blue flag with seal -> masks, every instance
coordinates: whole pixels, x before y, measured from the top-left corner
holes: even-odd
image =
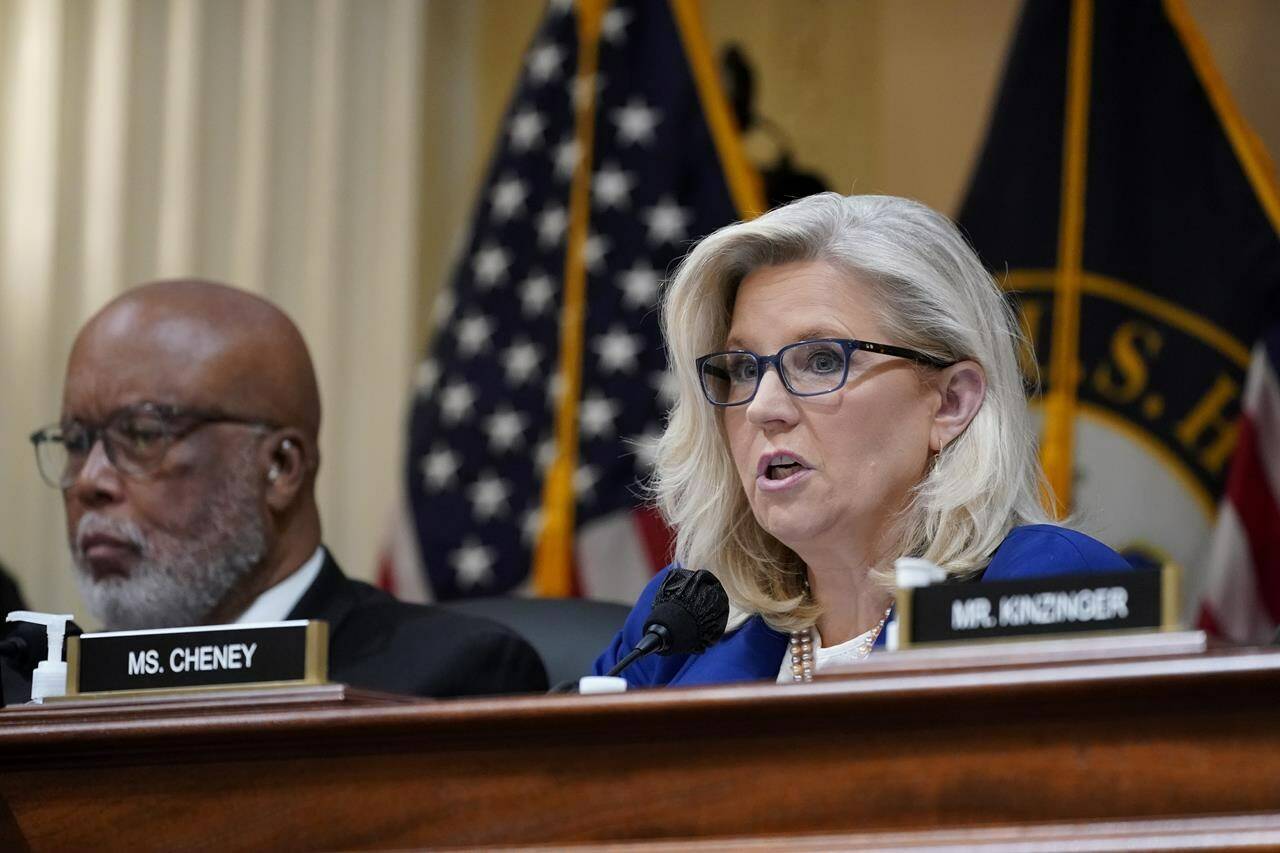
[[[1077,511],[1080,526],[1138,558],[1189,564],[1186,608],[1199,599],[1209,533],[1226,480],[1251,344],[1280,312],[1280,202],[1269,160],[1237,112],[1181,0],[1113,2],[1084,0],[1028,0],[1014,41],[986,143],[959,219],[978,252],[1019,303],[1041,378],[1042,459],[1059,507]]]

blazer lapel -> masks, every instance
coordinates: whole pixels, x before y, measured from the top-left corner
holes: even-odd
[[[314,581],[288,615],[288,619],[318,619],[328,622],[331,637],[356,604],[356,597],[344,575],[326,548],[324,562]]]

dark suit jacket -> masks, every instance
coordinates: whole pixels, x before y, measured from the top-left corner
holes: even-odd
[[[30,695],[31,671],[23,667],[17,667],[8,657],[0,657],[0,707],[12,704],[19,704],[28,700]],[[0,637],[7,636],[12,625],[3,621],[10,611],[27,609],[16,583],[2,564],[0,564]]]
[[[525,640],[496,623],[434,607],[403,602],[368,584],[347,578],[326,550],[325,561],[316,578],[289,615],[288,619],[322,619],[329,623],[329,680],[374,690],[427,697],[444,697],[542,691],[548,688],[546,672],[538,655]]]

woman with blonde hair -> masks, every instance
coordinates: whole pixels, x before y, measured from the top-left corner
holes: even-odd
[[[807,197],[708,236],[686,257],[664,295],[661,319],[679,394],[656,450],[653,494],[676,535],[676,566],[711,570],[725,586],[735,613],[725,637],[702,654],[644,658],[623,672],[632,685],[699,684],[767,678],[809,680],[815,669],[856,662],[883,641],[883,628],[892,611],[891,571],[896,557],[917,556],[936,564],[956,579],[1007,579],[1128,567],[1117,553],[1081,533],[1050,524],[1040,504],[1042,480],[1016,355],[1020,340],[1011,306],[952,222],[924,205],[897,197],[824,194]],[[646,588],[623,628],[595,665],[603,674],[640,640],[655,591],[669,568]]]

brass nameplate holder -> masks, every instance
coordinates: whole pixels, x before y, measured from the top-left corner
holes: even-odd
[[[68,697],[83,698],[94,696],[149,695],[234,688],[323,684],[327,679],[328,624],[322,621],[297,620],[281,622],[94,633],[68,638]]]
[[[1177,629],[1179,590],[1178,566],[1169,565],[1162,568],[1112,572],[1080,573],[1026,580],[973,583],[945,583],[897,590],[898,648],[924,645],[1070,634],[1165,630]]]

